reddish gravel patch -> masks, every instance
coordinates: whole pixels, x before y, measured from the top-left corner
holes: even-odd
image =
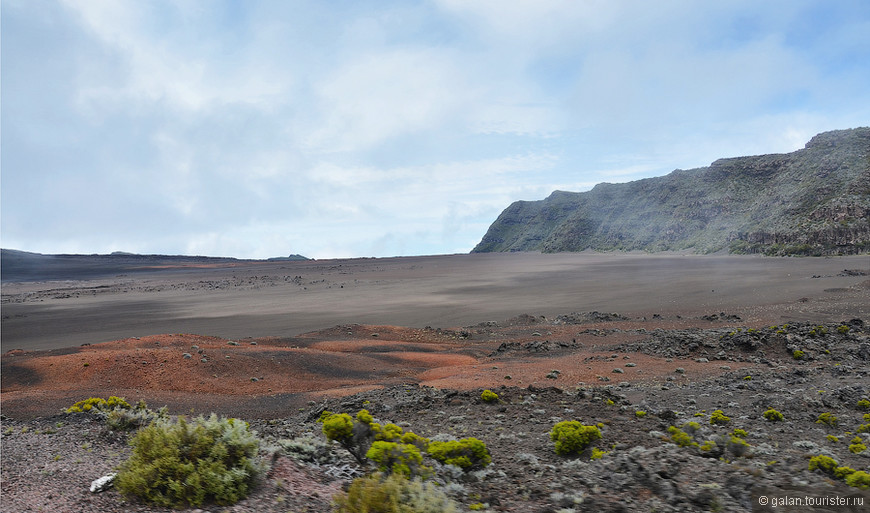
[[[504,385],[541,385],[567,387],[585,384],[660,382],[670,379],[683,383],[725,372],[716,364],[649,356],[640,353],[616,354],[613,345],[643,338],[638,326],[651,327],[650,323],[631,321],[593,325],[540,325],[531,321],[499,327],[491,326],[474,331],[419,329],[388,326],[338,326],[289,339],[248,339],[237,341],[191,334],[157,335],[52,351],[9,351],[2,357],[2,407],[8,414],[28,417],[55,413],[72,402],[91,396],[123,395],[131,400],[145,399],[152,404],[167,404],[174,411],[205,410],[238,412],[241,403],[246,412],[265,417],[280,415],[302,402],[324,396],[341,396],[399,383],[418,383],[440,388],[463,389]],[[572,349],[545,354],[497,353],[502,343],[525,343],[544,340],[571,342]],[[670,319],[655,325],[668,328],[697,323]],[[603,327],[612,335],[600,336]]]

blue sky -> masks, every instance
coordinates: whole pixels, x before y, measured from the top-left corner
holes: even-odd
[[[720,157],[795,151],[820,131],[870,125],[870,3],[863,0],[589,1],[436,0],[419,2],[2,0],[2,161],[1,246],[46,253],[122,251],[263,258],[298,253],[317,258],[460,253],[470,251],[503,209],[516,200],[542,199],[555,189],[583,191],[600,182],[622,182],[705,165]]]

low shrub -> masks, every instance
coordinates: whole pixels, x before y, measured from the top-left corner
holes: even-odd
[[[710,419],[710,424],[715,425],[726,424],[731,421],[730,417],[727,417],[722,410],[716,410],[712,412]]]
[[[404,432],[403,428],[393,423],[379,424],[367,410],[362,409],[353,417],[345,413],[338,414],[327,411],[323,412],[319,420],[323,424],[322,431],[328,440],[337,442],[350,452],[361,466],[366,466],[370,458],[369,453],[377,455],[379,459],[374,462],[382,471],[389,471],[396,462],[393,458],[405,458],[405,465],[416,458],[409,456],[414,450],[418,454],[428,448],[429,440],[412,432]],[[373,452],[371,450],[377,442],[389,443],[391,446],[382,445]],[[411,474],[415,474],[414,468],[411,464]],[[403,464],[399,464],[404,471]]]
[[[694,435],[699,429],[700,431],[701,426],[698,422],[690,421],[683,424],[682,429],[691,435]]]
[[[820,470],[828,474],[833,475],[838,465],[837,461],[828,456],[822,455],[817,455],[809,459],[808,470],[811,471]]]
[[[863,442],[861,438],[857,436],[851,440],[851,444],[848,447],[849,451],[855,454],[861,453],[867,450],[867,446]]]
[[[870,410],[870,400],[864,399],[862,399],[857,402],[857,407],[862,409],[869,410]]]
[[[110,411],[116,409],[125,409],[129,410],[133,407],[121,397],[111,396],[107,399],[103,399],[98,397],[92,397],[75,403],[66,410],[69,413],[95,411]]]
[[[806,355],[804,351],[798,349],[793,351],[793,358],[797,360],[803,359]]]
[[[550,438],[555,444],[555,452],[560,455],[580,454],[585,448],[593,442],[602,438],[599,428],[593,425],[584,425],[578,421],[573,420],[571,421],[563,421],[555,424],[550,433]]]
[[[847,485],[861,489],[870,489],[870,474],[864,471],[856,471],[846,476],[845,481]]]
[[[734,456],[739,457],[746,456],[748,453],[751,446],[742,438],[733,434],[728,442],[727,448]]]
[[[775,422],[782,421],[784,418],[783,414],[772,408],[770,408],[763,413],[763,417],[768,421]]]
[[[485,402],[489,403],[498,402],[499,396],[494,392],[486,388],[481,395],[481,399]]]
[[[691,435],[680,429],[674,426],[670,426],[667,431],[671,434],[670,439],[672,442],[681,447],[685,447],[694,445],[698,445],[694,441]]]
[[[429,455],[434,459],[442,463],[459,467],[466,471],[477,470],[484,468],[491,462],[491,456],[484,442],[476,438],[471,437],[459,440],[443,441],[436,441],[430,442],[427,450]]]
[[[127,431],[141,427],[159,419],[166,419],[169,411],[164,407],[155,412],[149,409],[144,400],[140,400],[134,408],[125,399],[110,395],[109,399],[94,397],[78,402],[66,409],[67,413],[82,412],[89,412],[103,417],[109,430]]]
[[[698,446],[698,449],[702,455],[706,455],[716,457],[721,453],[720,449],[718,445],[714,440],[708,440]]]
[[[429,469],[422,464],[422,456],[418,447],[414,445],[382,441],[374,441],[365,456],[372,460],[376,465],[379,471],[387,473],[398,474],[409,477],[427,474]]]
[[[638,418],[642,418],[646,416],[648,412],[639,410],[635,412],[635,416]]]
[[[839,479],[844,479],[849,475],[855,472],[855,470],[849,467],[842,466],[844,467],[836,467],[834,471],[834,476]]]
[[[335,513],[455,513],[459,511],[457,505],[432,482],[424,482],[419,478],[410,480],[403,476],[395,474],[387,476],[377,473],[370,476],[357,478],[351,484],[348,491],[334,496]]]
[[[140,430],[130,440],[133,450],[132,456],[121,464],[114,484],[123,495],[136,495],[147,502],[166,507],[197,507],[206,502],[221,504],[232,504],[245,497],[256,472],[254,461],[259,445],[257,437],[250,431],[247,423],[234,418],[221,418],[213,413],[208,419],[199,416],[189,423],[182,417],[175,422],[157,421]]]
[[[837,417],[832,414],[833,413],[828,412],[824,412],[817,417],[816,423],[820,424],[824,424],[832,427],[837,425],[838,421]]]

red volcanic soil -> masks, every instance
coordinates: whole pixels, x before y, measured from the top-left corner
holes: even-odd
[[[18,350],[5,353],[2,359],[2,407],[5,414],[20,417],[48,415],[89,396],[119,395],[133,401],[144,399],[153,406],[168,405],[172,411],[214,411],[263,417],[278,417],[310,400],[328,396],[341,396],[398,383],[416,383],[440,388],[466,389],[506,384],[524,386],[532,384],[566,386],[606,381],[655,382],[677,375],[683,381],[724,372],[716,364],[663,358],[637,353],[614,353],[610,346],[643,338],[636,326],[654,327],[647,321],[564,326],[542,325],[479,328],[476,332],[358,325],[338,326],[288,339],[267,338],[232,341],[220,338],[188,334],[169,334],[127,339],[61,350],[25,352]],[[571,350],[513,354],[496,351],[503,344],[545,342],[571,343]],[[603,338],[597,329],[605,327],[611,334]],[[675,375],[675,368],[682,367],[685,372]],[[659,322],[658,327],[674,323]]]

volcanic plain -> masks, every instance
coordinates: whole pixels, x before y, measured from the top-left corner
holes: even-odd
[[[424,435],[473,433],[492,446],[495,474],[468,480],[456,494],[457,501],[499,511],[644,511],[655,505],[663,511],[749,510],[748,501],[759,494],[750,481],[705,487],[693,474],[681,492],[632,476],[608,489],[604,473],[573,483],[566,477],[580,471],[547,450],[547,422],[578,417],[608,424],[614,458],[598,465],[634,465],[662,459],[664,433],[692,413],[724,409],[748,428],[771,405],[802,421],[794,433],[808,444],[821,444],[809,415],[844,408],[868,395],[866,376],[870,362],[870,259],[867,255],[823,258],[776,258],[718,255],[617,253],[506,253],[366,259],[253,262],[153,263],[147,266],[113,267],[66,277],[29,275],[26,281],[2,276],[2,411],[7,429],[4,433],[4,493],[20,508],[31,507],[33,493],[46,505],[55,505],[63,480],[27,488],[22,454],[35,444],[26,425],[88,423],[60,412],[74,402],[89,397],[115,395],[167,407],[173,413],[218,413],[246,418],[272,441],[307,435],[320,411],[367,408],[386,420],[405,423]],[[271,481],[233,511],[329,510],[325,491],[294,494]],[[276,455],[272,470],[327,484],[339,479]],[[113,511],[126,505],[121,499],[96,499],[70,491],[71,511]],[[797,485],[772,470],[755,483],[778,490],[824,486],[824,479],[803,478]],[[792,444],[784,432],[766,431],[749,438],[769,464],[774,444]],[[712,481],[729,479],[732,470],[685,449],[683,458],[698,458]],[[479,395],[486,387],[499,393],[502,405],[487,413]],[[781,456],[797,469],[811,450],[796,449]],[[867,468],[866,457],[836,450],[856,468]],[[528,472],[543,476],[555,469],[567,473],[538,485]],[[56,471],[70,481],[97,478],[68,469]],[[652,415],[641,427],[634,416],[641,408]],[[109,452],[127,450],[101,435]],[[687,465],[662,479],[673,482],[679,472],[692,473]],[[853,490],[831,480],[832,489],[846,494]],[[835,389],[844,403],[824,402]],[[625,500],[620,488],[640,493]],[[139,504],[137,511],[161,511]],[[783,404],[793,392],[797,402]],[[793,357],[798,348],[807,358]]]

